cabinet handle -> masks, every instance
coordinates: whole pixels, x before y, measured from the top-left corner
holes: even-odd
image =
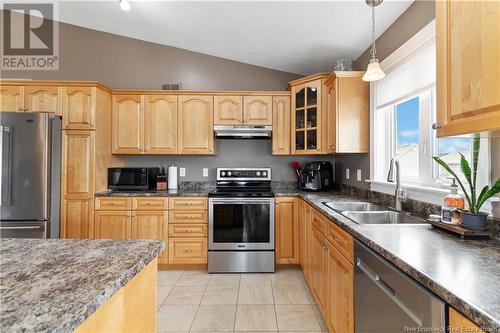
[[[185,205],[190,206],[194,203],[191,202],[186,202]]]
[[[191,215],[187,215],[186,217],[187,219],[191,219],[194,217]]]
[[[183,250],[184,253],[191,253],[194,251],[191,249],[186,249],[188,250]]]
[[[111,202],[107,204],[110,206],[113,206],[114,204],[115,203]]]
[[[146,203],[147,206],[151,206],[151,203],[149,202]]]
[[[433,123],[432,125],[432,129],[434,129],[434,130],[442,128],[442,125],[438,123]]]
[[[192,229],[184,229],[184,232],[191,233],[192,231]]]

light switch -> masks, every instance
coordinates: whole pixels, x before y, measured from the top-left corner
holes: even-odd
[[[362,176],[361,169],[358,169],[357,172],[357,181],[361,181]]]
[[[186,172],[185,168],[180,168],[179,171],[179,176],[181,177],[185,177]]]
[[[346,168],[345,171],[346,174],[345,175],[346,179],[349,179],[350,177],[350,169]]]
[[[208,168],[204,168],[202,169],[203,171],[203,177],[208,177]]]

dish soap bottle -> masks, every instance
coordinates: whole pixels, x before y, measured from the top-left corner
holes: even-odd
[[[454,210],[458,209],[463,210],[465,205],[465,201],[463,196],[458,193],[458,187],[456,183],[454,178],[452,178],[452,183],[450,186],[450,193],[444,197],[444,204],[441,209],[441,218],[442,222],[448,223],[459,224],[460,222],[460,213]]]

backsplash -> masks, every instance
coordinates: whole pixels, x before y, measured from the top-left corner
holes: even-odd
[[[272,167],[272,179],[275,181],[296,181],[297,178],[289,163],[296,161],[302,164],[311,161],[329,161],[334,163],[335,159],[333,156],[327,156],[323,155],[315,156],[273,156],[271,140],[219,140],[216,140],[216,155],[210,156],[180,156],[140,155],[123,155],[122,159],[125,167],[149,167],[173,165],[187,169],[185,177],[179,177],[179,182],[190,181],[216,181],[216,167]],[[208,168],[208,177],[203,177],[203,168]]]

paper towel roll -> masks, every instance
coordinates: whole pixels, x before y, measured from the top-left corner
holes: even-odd
[[[169,167],[168,168],[168,189],[171,190],[175,190],[178,188],[177,179],[177,167],[175,166],[171,166]]]

